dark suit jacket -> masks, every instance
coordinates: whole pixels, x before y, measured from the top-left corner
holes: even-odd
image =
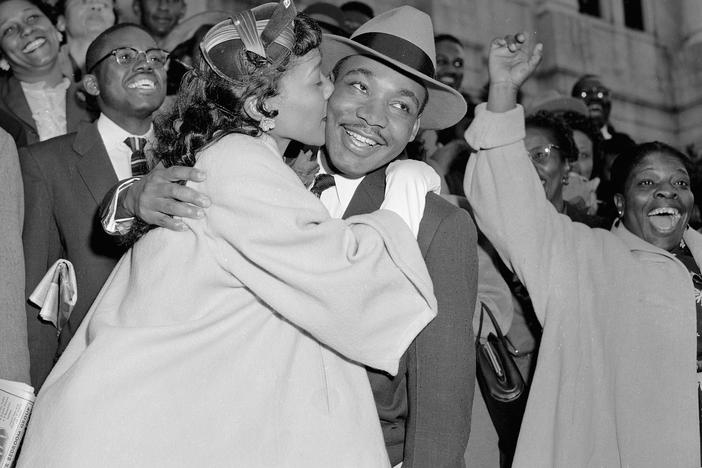
[[[464,454],[468,442],[475,376],[475,353],[472,322],[477,290],[477,237],[475,225],[467,212],[455,207],[436,194],[431,193],[426,196],[425,212],[419,227],[418,242],[431,277],[438,303],[438,316],[418,335],[401,360],[399,373],[394,377],[368,368],[368,373],[380,418],[386,445],[393,466],[403,460],[403,468],[424,468],[465,467]],[[383,201],[385,188],[385,166],[366,176],[357,189],[343,218],[377,210]]]
[[[26,292],[28,297],[51,265],[60,257],[72,261],[76,272],[78,299],[68,323],[58,338],[54,326],[37,318],[39,310],[31,305],[27,305],[32,384],[38,389],[50,371],[57,357],[64,349],[124,250],[114,239],[103,232],[97,215],[99,203],[110,188],[118,181],[95,123],[82,125],[76,133],[65,135],[20,149],[20,162],[24,181],[25,201],[25,216],[23,234],[26,268]]]
[[[20,147],[38,142],[39,138],[36,125],[22,88],[20,82],[11,75],[0,79],[0,125],[13,136],[18,147]],[[66,92],[66,107],[67,133],[75,132],[81,124],[93,121],[96,115],[88,111],[85,104],[78,99],[77,94],[79,86],[73,82]]]

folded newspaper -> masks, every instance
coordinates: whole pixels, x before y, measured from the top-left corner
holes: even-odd
[[[34,388],[24,383],[0,379],[0,468],[10,468],[18,451],[35,399]]]
[[[59,259],[50,267],[45,275],[29,297],[29,301],[41,307],[40,317],[45,320],[54,324],[60,334],[63,327],[68,320],[77,300],[77,289],[76,278],[74,268],[70,261],[63,259]]]

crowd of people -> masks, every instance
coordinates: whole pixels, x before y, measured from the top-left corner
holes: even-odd
[[[134,0],[134,12],[141,24],[117,21],[112,0],[64,0],[52,5],[29,0],[0,0],[0,267],[0,379],[32,384],[37,397],[17,462],[18,467],[230,466],[263,467],[701,467],[702,426],[702,271],[702,236],[695,230],[694,169],[689,156],[664,142],[637,142],[611,125],[612,93],[597,75],[585,74],[573,84],[571,97],[551,92],[522,107],[520,89],[549,51],[516,30],[488,45],[488,82],[481,105],[463,91],[465,52],[460,38],[435,31],[429,15],[405,5],[377,14],[364,2],[314,3],[301,10],[290,0],[185,17],[185,0]],[[476,354],[498,334],[505,353],[491,356],[497,370],[512,360],[525,387],[521,403],[498,415],[483,381],[476,386]],[[61,324],[45,320],[28,296],[62,259],[70,262],[78,298]]]

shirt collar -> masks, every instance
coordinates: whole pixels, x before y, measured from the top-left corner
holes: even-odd
[[[147,139],[147,144],[152,144],[154,139],[154,133],[153,124],[150,125],[149,129],[145,134],[139,135],[133,135],[122,128],[103,113],[101,113],[97,121],[97,127],[106,148],[117,147],[124,144],[124,140],[128,137],[139,137]]]
[[[357,178],[347,178],[342,175],[333,172],[329,166],[326,159],[327,156],[325,152],[327,150],[321,146],[317,154],[318,158],[319,170],[318,174],[331,174],[334,178],[337,192],[341,206],[345,209],[348,205],[353,197],[357,188],[363,180],[365,176]]]

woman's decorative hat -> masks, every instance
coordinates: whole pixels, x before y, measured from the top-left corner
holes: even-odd
[[[249,60],[246,52],[251,52],[265,59],[271,66],[275,66],[283,61],[291,54],[294,43],[294,28],[293,21],[298,13],[292,0],[282,0],[278,3],[267,3],[245,11],[218,23],[210,29],[201,42],[200,47],[204,60],[216,74],[226,80],[241,83],[256,70],[256,65]]]
[[[413,7],[403,6],[390,10],[375,17],[362,25],[348,38],[332,35],[325,35],[321,44],[324,72],[330,72],[339,60],[352,55],[366,55],[403,72],[424,84],[428,91],[428,100],[421,117],[421,128],[426,129],[442,129],[454,125],[465,115],[467,108],[466,101],[460,93],[435,79],[436,63],[433,26],[429,16]]]

